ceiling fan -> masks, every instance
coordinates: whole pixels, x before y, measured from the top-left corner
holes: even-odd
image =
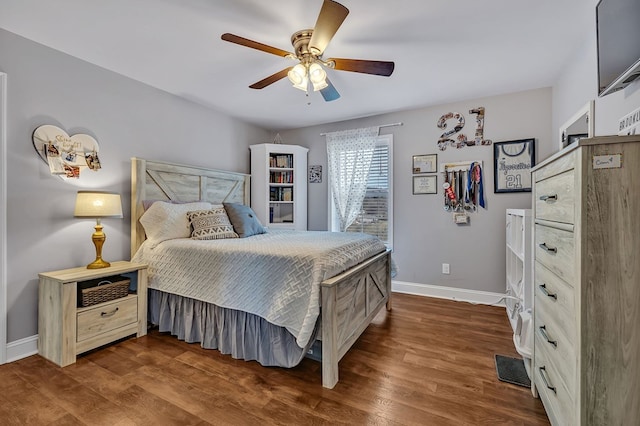
[[[253,89],[263,89],[287,76],[295,88],[307,91],[310,82],[314,91],[320,91],[325,101],[332,101],[338,99],[340,95],[327,77],[324,67],[342,71],[346,71],[385,76],[390,76],[394,69],[394,62],[338,58],[322,59],[322,55],[331,40],[347,16],[349,11],[346,7],[332,0],[324,0],[314,28],[297,31],[292,35],[291,40],[295,53],[290,52],[232,34],[226,33],[221,36],[223,40],[279,56],[300,61],[297,65],[288,67],[265,78],[249,86]]]

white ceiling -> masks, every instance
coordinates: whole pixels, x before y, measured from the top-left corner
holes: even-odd
[[[342,98],[326,103],[318,92],[306,94],[292,87],[286,78],[262,90],[249,89],[249,85],[292,64],[291,60],[223,41],[219,37],[228,32],[292,52],[290,36],[299,29],[313,28],[323,0],[0,0],[0,27],[89,62],[182,97],[272,130],[287,129],[530,89],[551,86],[571,54],[594,29],[593,1],[577,0],[340,0],[351,11],[324,53],[324,58],[331,57],[396,61],[395,71],[390,78],[333,70],[327,72]]]

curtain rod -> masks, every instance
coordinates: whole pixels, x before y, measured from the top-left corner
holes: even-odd
[[[403,122],[398,122],[396,123],[392,123],[378,126],[379,128],[388,127],[402,126],[403,124]],[[327,133],[321,133],[320,136],[326,136]]]

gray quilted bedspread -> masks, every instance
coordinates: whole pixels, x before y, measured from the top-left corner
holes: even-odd
[[[319,314],[320,300],[320,282],[335,275],[386,249],[384,245],[378,238],[363,234],[314,231],[292,231],[272,230],[267,233],[246,238],[211,240],[176,239],[165,241],[152,248],[143,243],[132,260],[148,264],[149,287],[159,290],[215,304],[222,307],[240,310],[257,315],[276,325],[283,326],[294,335],[299,346],[304,347],[309,341]]]

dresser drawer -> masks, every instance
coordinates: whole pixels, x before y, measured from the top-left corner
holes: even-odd
[[[574,213],[576,200],[575,191],[575,174],[573,169],[541,181],[536,184],[534,193],[535,207],[535,218],[572,224],[575,222]]]
[[[553,316],[558,323],[563,325],[566,330],[566,334],[571,342],[575,342],[575,326],[576,322],[575,311],[575,295],[573,287],[565,282],[548,269],[538,262],[534,262],[535,274],[534,287],[535,305]]]
[[[541,350],[538,350],[536,345],[533,378],[540,397],[541,398],[553,425],[564,426],[574,424],[574,418],[575,414],[574,395],[568,391],[558,373],[558,368],[548,357],[547,353]]]
[[[541,306],[537,306],[534,322],[535,344],[535,350],[546,353],[546,357],[557,369],[558,374],[561,378],[568,391],[573,395],[576,390],[575,376],[576,374],[576,366],[575,325],[574,321],[569,324],[561,324],[557,322],[557,318],[554,313],[545,311]],[[567,331],[573,336],[573,340],[567,336]]]
[[[562,230],[538,224],[535,224],[535,259],[545,266],[551,271],[573,286],[575,275],[575,248],[574,233],[569,231]]]
[[[561,157],[556,159],[543,167],[541,167],[533,172],[533,181],[536,183],[575,168],[577,153],[575,150]]]
[[[115,329],[137,322],[137,298],[134,294],[130,296],[90,307],[79,309],[77,315],[77,343]]]

